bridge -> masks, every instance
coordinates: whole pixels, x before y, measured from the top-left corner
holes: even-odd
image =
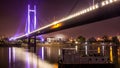
[[[100,21],[116,17],[120,16],[120,0],[104,0],[106,1],[102,1],[98,3],[83,10],[77,12],[73,14],[59,20],[47,25],[32,31],[29,30],[26,34],[19,36],[10,38],[13,40],[24,39],[28,39],[28,46],[30,43],[30,39],[33,38],[34,38],[34,44],[36,47],[36,36],[48,33],[57,31],[70,28],[77,26],[79,26],[92,23],[99,21]],[[35,19],[36,21],[36,18]]]

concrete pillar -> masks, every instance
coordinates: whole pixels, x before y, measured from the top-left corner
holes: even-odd
[[[36,52],[36,36],[34,36],[34,52]]]
[[[30,49],[30,37],[28,37],[28,49]]]

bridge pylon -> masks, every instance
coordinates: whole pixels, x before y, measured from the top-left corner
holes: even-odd
[[[36,24],[37,26],[36,19],[36,5],[33,6],[33,8],[32,10],[30,4],[28,4],[28,9],[27,22],[26,30],[26,34],[28,34],[28,49],[31,49],[29,48],[34,47],[34,52],[36,52],[36,35],[33,37],[29,36],[29,33],[34,30],[36,29]],[[31,40],[35,40],[33,41],[31,43]]]
[[[26,33],[28,33],[28,34],[32,31],[36,29],[36,5],[34,5],[34,9],[31,9],[30,5],[28,3],[28,11],[27,20]]]

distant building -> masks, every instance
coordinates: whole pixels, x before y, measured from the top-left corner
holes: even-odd
[[[57,34],[57,35],[50,37],[49,37],[46,39],[48,43],[49,42],[62,42],[67,40],[66,36],[62,34]]]
[[[120,43],[120,35],[117,36],[117,37]]]
[[[48,39],[47,37],[47,42],[50,42],[48,43],[53,42],[55,41],[55,38],[53,37],[49,37]]]
[[[60,42],[61,41],[66,41],[66,36],[62,34],[59,34],[55,35],[55,40]]]

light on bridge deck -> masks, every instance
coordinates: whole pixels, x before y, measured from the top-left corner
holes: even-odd
[[[102,6],[104,6],[117,1],[119,0],[107,0],[102,2]]]
[[[62,25],[63,24],[59,23],[54,25],[51,27],[53,29],[61,27]]]

